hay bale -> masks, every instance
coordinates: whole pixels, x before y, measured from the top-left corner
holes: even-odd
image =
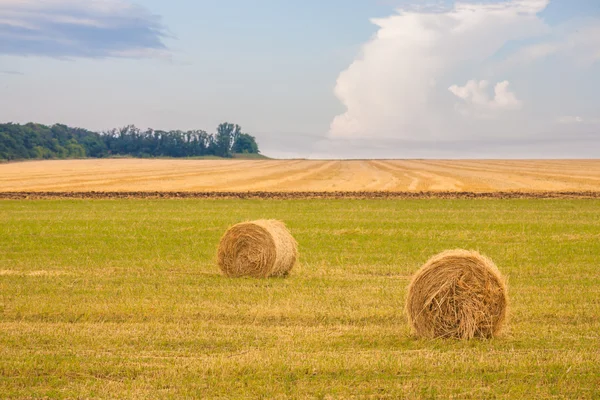
[[[238,224],[230,227],[221,239],[218,250],[218,265],[226,276],[233,277],[248,276],[252,277],[263,278],[287,275],[293,267],[297,258],[297,243],[288,230],[283,222],[275,220],[258,220]]]
[[[409,322],[414,333],[420,338],[455,338],[459,339],[490,338],[498,335],[505,321],[508,303],[506,282],[493,262],[475,251],[451,250],[432,257],[416,274],[409,285],[406,306]]]

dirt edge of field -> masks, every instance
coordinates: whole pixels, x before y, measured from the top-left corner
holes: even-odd
[[[528,192],[467,192],[445,191],[399,192],[374,191],[306,192],[274,192],[260,191],[238,192],[150,192],[143,191],[125,192],[88,191],[90,192],[0,192],[0,200],[13,200],[70,199],[203,199],[277,199],[281,200],[292,199],[600,199],[600,191],[566,191],[562,192],[552,191]]]

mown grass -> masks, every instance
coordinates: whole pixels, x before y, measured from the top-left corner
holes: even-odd
[[[163,200],[47,201],[0,201],[0,398],[443,398],[600,398],[600,200],[322,200],[288,201],[250,200]],[[509,280],[511,303],[509,328],[502,338],[489,341],[428,341],[412,339],[402,310],[409,277],[434,253],[456,247],[479,250],[492,257]],[[214,262],[217,242],[228,225],[244,220],[267,217],[285,220],[300,244],[301,262],[288,279],[232,280],[220,276]]]

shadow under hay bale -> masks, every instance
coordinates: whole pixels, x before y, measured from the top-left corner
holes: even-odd
[[[229,228],[220,241],[217,257],[219,266],[225,275],[229,277],[241,277],[246,276],[260,278],[286,276],[294,266],[298,256],[297,243],[288,230],[283,222],[275,220],[258,220],[238,224]]]
[[[475,251],[457,250],[450,250],[434,256],[416,273],[409,285],[406,306],[409,323],[415,335],[421,338],[455,338],[459,339],[492,338],[499,334],[506,318],[508,304],[507,289],[505,280],[493,262]]]

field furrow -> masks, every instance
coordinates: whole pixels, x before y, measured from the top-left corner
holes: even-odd
[[[235,192],[260,191],[287,192],[358,192],[362,191],[489,192],[509,191],[532,192],[577,192],[600,191],[600,160],[335,160],[233,160],[96,159],[92,160],[68,160],[38,161],[0,164],[0,192],[29,191],[65,192],[76,191],[138,192],[142,191]]]

